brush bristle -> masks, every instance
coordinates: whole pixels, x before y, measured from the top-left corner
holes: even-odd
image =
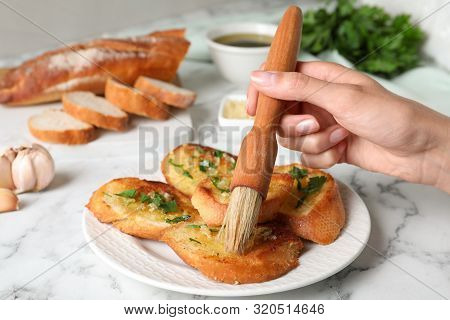
[[[247,187],[235,187],[232,192],[226,214],[223,221],[222,226],[219,232],[219,239],[223,240],[226,251],[241,254],[245,251],[248,240],[252,237],[258,217],[262,201],[262,196],[256,191]]]

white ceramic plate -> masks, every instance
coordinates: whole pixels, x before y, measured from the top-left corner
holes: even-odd
[[[83,228],[86,239],[94,252],[104,261],[118,271],[134,279],[153,286],[184,293],[214,296],[245,296],[275,293],[303,287],[320,281],[338,272],[355,260],[365,247],[370,233],[370,218],[367,208],[361,198],[348,186],[339,181],[339,187],[347,214],[347,222],[339,238],[332,245],[322,246],[308,242],[305,243],[305,248],[300,257],[300,266],[280,278],[267,282],[254,284],[232,285],[216,282],[205,277],[198,271],[185,264],[168,246],[161,242],[139,239],[120,232],[110,225],[101,223],[85,208],[83,215]]]

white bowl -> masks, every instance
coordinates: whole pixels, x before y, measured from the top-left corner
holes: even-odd
[[[258,34],[274,36],[278,26],[272,24],[256,23],[234,23],[217,27],[208,31],[207,36],[207,40],[209,49],[212,59],[218,68],[223,77],[231,82],[241,85],[247,85],[249,82],[249,76],[252,71],[259,69],[260,65],[266,60],[270,47],[240,47],[221,44],[213,41],[218,37],[230,34],[243,33]]]
[[[239,128],[239,131],[246,130],[246,131],[250,130],[253,125],[254,121],[253,119],[232,119],[224,117],[224,109],[226,104],[229,100],[242,101],[246,101],[246,94],[228,94],[223,97],[221,101],[219,110],[218,119],[219,125],[224,128],[229,127],[235,127]]]

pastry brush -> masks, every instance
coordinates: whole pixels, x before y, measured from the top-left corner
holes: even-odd
[[[258,97],[256,114],[253,128],[243,140],[230,188],[232,191],[229,204],[219,236],[224,241],[225,251],[244,254],[248,242],[253,235],[262,203],[267,194],[278,150],[276,134],[284,108],[284,102],[264,95],[260,93]],[[302,11],[296,6],[290,6],[284,14],[272,42],[268,56],[264,66],[264,71],[276,71],[291,72],[295,70],[301,35],[302,19]]]

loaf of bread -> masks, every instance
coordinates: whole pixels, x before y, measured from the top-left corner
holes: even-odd
[[[106,80],[112,77],[123,83],[132,85],[140,75],[170,82],[176,78],[176,72],[188,49],[190,44],[184,37],[184,29],[177,29],[150,33],[144,36],[122,39],[99,39],[80,44],[76,44],[47,52],[25,62],[18,67],[9,70],[0,81],[0,103],[5,103],[11,105],[20,105],[33,104],[59,100],[64,92],[82,90],[100,94],[104,92]]]

